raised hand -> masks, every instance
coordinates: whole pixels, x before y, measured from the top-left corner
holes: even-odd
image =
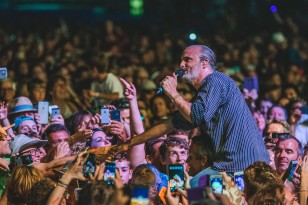
[[[131,82],[129,83],[122,78],[120,78],[120,80],[122,83],[124,87],[124,91],[123,93],[126,99],[127,98],[128,100],[132,100],[137,98],[136,89],[135,87]]]

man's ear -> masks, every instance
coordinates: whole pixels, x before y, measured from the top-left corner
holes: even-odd
[[[206,60],[202,60],[201,63],[202,68],[205,69],[207,67],[208,63],[208,61]]]
[[[206,167],[208,163],[208,160],[206,156],[203,156],[201,160],[201,163],[202,167]]]

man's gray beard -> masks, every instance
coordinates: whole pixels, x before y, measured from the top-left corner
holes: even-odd
[[[186,80],[184,81],[190,84],[192,84],[197,78],[198,77],[194,77],[188,78],[184,76],[183,75],[183,79]]]

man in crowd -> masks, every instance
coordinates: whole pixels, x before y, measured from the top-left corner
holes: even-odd
[[[252,163],[258,161],[269,162],[269,157],[255,121],[238,87],[233,80],[224,74],[215,71],[216,58],[214,52],[208,47],[201,45],[193,45],[186,48],[183,53],[180,66],[184,69],[184,73],[183,78],[197,90],[197,94],[191,102],[187,102],[177,91],[177,76],[174,74],[163,79],[161,85],[165,93],[173,102],[178,107],[178,111],[174,112],[171,118],[162,121],[143,133],[133,138],[129,141],[117,147],[112,151],[119,152],[126,151],[133,146],[163,135],[169,133],[175,129],[190,130],[199,126],[202,135],[208,140],[215,151],[215,159],[212,166],[206,169],[213,169],[219,171],[235,172],[243,170]],[[126,88],[124,94],[126,96],[130,95],[131,90]]]
[[[114,74],[110,73],[108,73],[107,69],[102,62],[103,60],[98,57],[97,58],[93,58],[91,64],[91,68],[92,76],[94,80],[91,85],[91,88],[90,95],[98,99],[100,103],[100,105],[107,105],[111,103],[112,101],[123,97],[123,88],[121,83],[119,79]]]
[[[209,167],[212,166],[214,158],[214,151],[211,147],[209,143],[208,144],[202,135],[199,135],[192,138],[192,143],[189,150],[189,156],[187,159],[187,165],[189,166],[189,170],[188,174],[194,177],[190,179],[190,185],[192,188],[197,187],[205,187],[207,184],[208,180],[204,174],[203,175],[203,170],[205,170]],[[215,174],[214,171],[213,174]],[[209,174],[211,173],[206,173]]]
[[[169,165],[176,164],[181,164],[184,166],[184,170],[186,170],[186,161],[188,156],[188,152],[189,146],[186,140],[176,137],[168,137],[160,146],[159,148],[160,158],[163,165],[165,165],[165,174],[168,169]]]

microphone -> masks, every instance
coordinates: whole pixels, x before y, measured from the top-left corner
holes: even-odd
[[[175,75],[178,77],[176,78],[180,78],[184,75],[185,71],[183,68],[178,69],[175,73]],[[163,89],[162,86],[159,86],[157,90],[156,95],[159,94],[163,93]]]

